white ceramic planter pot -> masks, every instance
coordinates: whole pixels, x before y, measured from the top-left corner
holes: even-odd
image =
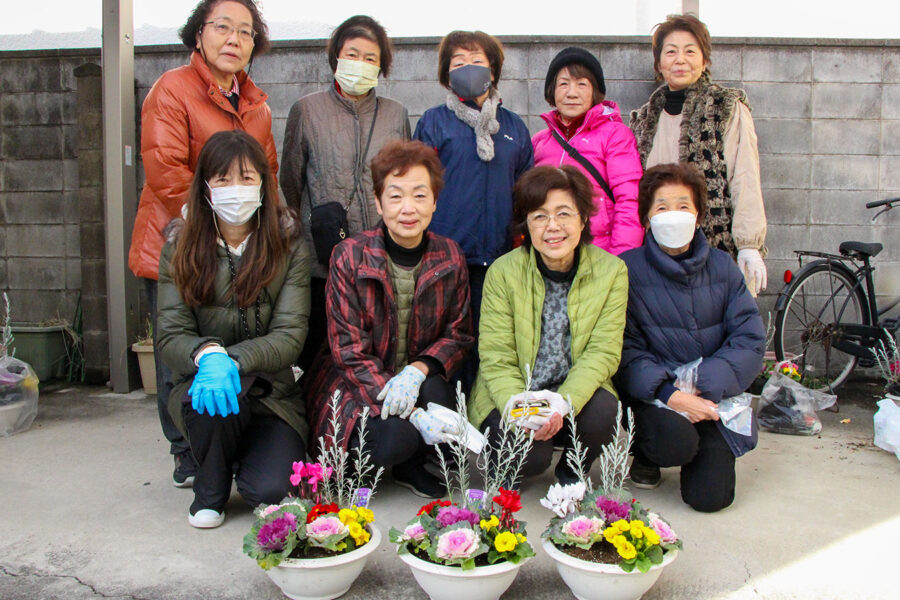
[[[139,366],[143,387],[146,394],[157,394],[155,357],[153,353],[154,347],[152,344],[140,344],[136,343],[131,345],[132,351],[136,353],[139,362]]]
[[[575,558],[557,549],[551,541],[543,540],[543,549],[553,559],[562,578],[578,600],[637,600],[653,586],[666,566],[677,557],[678,551],[668,552],[660,565],[654,565],[646,574],[636,570],[629,573],[624,572],[618,565],[595,563]]]
[[[418,558],[410,554],[401,554],[400,558],[409,565],[416,580],[420,586],[429,596],[431,600],[497,600],[508,588],[516,577],[518,570],[529,558],[516,564],[507,562],[477,567],[472,570],[464,571],[460,568],[435,564]]]
[[[286,559],[266,573],[286,596],[294,600],[329,600],[340,597],[347,592],[365,567],[369,555],[376,550],[381,541],[381,533],[377,527],[371,524],[371,539],[367,544],[351,552],[333,557],[309,559]]]

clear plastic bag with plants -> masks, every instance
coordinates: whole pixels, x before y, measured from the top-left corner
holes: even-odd
[[[13,338],[9,317],[10,311],[8,298],[4,292],[3,297],[4,311],[0,336],[0,437],[6,437],[28,429],[37,415],[38,401],[38,378],[29,364],[10,355],[9,351]]]

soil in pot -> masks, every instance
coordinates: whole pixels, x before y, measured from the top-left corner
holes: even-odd
[[[555,546],[558,550],[572,557],[589,562],[605,564],[618,564],[619,560],[619,555],[615,548],[607,544],[594,544],[591,548],[587,550],[573,546]]]

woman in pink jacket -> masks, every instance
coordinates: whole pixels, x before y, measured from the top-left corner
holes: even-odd
[[[551,62],[545,79],[545,98],[555,110],[541,115],[549,127],[533,136],[535,165],[572,165],[582,170],[594,185],[594,200],[599,211],[589,220],[594,245],[617,255],[629,249],[641,246],[643,239],[643,229],[638,218],[637,201],[638,184],[643,172],[634,136],[621,119],[618,107],[614,102],[605,99],[605,84],[602,68],[597,58],[582,48],[570,47],[561,51]]]

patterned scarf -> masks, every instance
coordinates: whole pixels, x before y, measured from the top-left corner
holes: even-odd
[[[453,93],[447,94],[446,105],[454,114],[458,118],[473,129],[476,137],[476,145],[478,157],[485,162],[490,162],[494,156],[494,144],[491,136],[499,131],[499,123],[496,118],[496,113],[501,100],[499,93],[495,88],[492,88],[480,111],[465,104]]]
[[[732,117],[738,100],[749,106],[745,92],[739,89],[725,88],[711,82],[708,72],[704,72],[698,81],[687,88],[682,112],[681,131],[678,147],[679,161],[694,164],[706,177],[708,197],[707,212],[702,228],[711,246],[725,251],[735,257],[737,251],[731,234],[732,210],[727,178],[727,168],[724,157],[724,133]],[[665,84],[655,90],[646,104],[631,114],[631,127],[636,137],[642,164],[646,163],[666,100],[665,95],[667,88]]]

